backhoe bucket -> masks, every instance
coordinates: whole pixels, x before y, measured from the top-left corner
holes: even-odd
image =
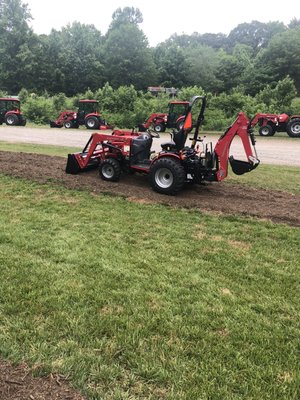
[[[81,169],[78,163],[74,154],[68,154],[68,158],[66,168],[66,173],[71,174],[75,174],[79,173]]]
[[[243,174],[251,171],[256,168],[259,164],[259,162],[255,163],[256,164],[240,160],[235,160],[233,156],[232,156],[228,158],[233,172],[238,175],[242,175]]]

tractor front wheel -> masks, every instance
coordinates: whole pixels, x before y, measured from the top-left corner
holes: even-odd
[[[85,123],[86,128],[89,129],[98,129],[100,125],[100,123],[97,117],[93,116],[86,118]]]
[[[100,176],[103,180],[115,182],[119,180],[120,178],[121,172],[121,168],[120,164],[116,159],[112,158],[109,158],[100,163],[99,172]]]
[[[73,128],[73,122],[71,121],[67,121],[64,123],[64,127],[67,129],[69,129]]]
[[[160,123],[161,124],[157,124],[153,126],[153,130],[157,133],[160,133],[165,131],[165,125]]]
[[[9,114],[9,115],[5,117],[5,119],[6,125],[13,126],[18,125],[19,120],[17,116],[18,115],[13,114]]]
[[[290,120],[287,125],[287,132],[290,137],[299,138],[300,138],[300,118],[295,118],[291,120]]]
[[[150,181],[152,188],[156,191],[162,194],[170,195],[174,195],[180,191],[183,187],[185,183],[186,175],[185,171],[183,167],[180,163],[181,162],[171,158],[163,157],[154,162],[149,171]]]
[[[274,128],[270,125],[266,124],[268,125],[261,126],[259,129],[259,134],[262,136],[272,136],[276,133],[275,132]]]

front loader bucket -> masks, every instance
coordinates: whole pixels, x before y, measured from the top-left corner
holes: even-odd
[[[54,121],[50,121],[50,127],[53,128],[61,128],[62,126],[63,125],[59,125]]]
[[[232,156],[228,158],[233,172],[238,175],[242,175],[243,174],[251,171],[256,168],[259,164],[259,163],[254,164],[249,162],[239,160],[235,160],[233,156]]]
[[[71,174],[75,174],[79,173],[81,169],[76,159],[74,154],[68,154],[68,158],[66,168],[66,173]]]

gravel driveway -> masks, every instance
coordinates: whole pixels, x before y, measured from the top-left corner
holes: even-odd
[[[20,143],[48,144],[52,145],[76,147],[83,148],[90,136],[94,131],[84,129],[86,128],[70,130],[63,128],[59,129],[43,128],[15,127],[8,127],[4,125],[0,127],[0,141]],[[300,166],[300,139],[287,137],[263,137],[257,136],[257,147],[258,157],[262,163],[269,164]],[[243,154],[242,146],[238,137],[233,140],[232,149],[232,154],[236,157],[242,158]],[[169,141],[170,136],[166,133],[159,139],[153,139],[153,149],[159,150],[161,142]],[[218,138],[216,135],[211,135],[207,134],[204,143],[211,141],[215,144]],[[204,131],[201,136],[205,137]]]

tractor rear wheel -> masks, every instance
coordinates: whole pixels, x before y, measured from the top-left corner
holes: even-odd
[[[272,136],[276,133],[275,132],[274,128],[270,125],[266,124],[268,125],[261,126],[259,129],[259,134],[262,136]]]
[[[287,125],[287,133],[290,137],[299,138],[300,138],[300,118],[294,118],[289,121]]]
[[[87,129],[98,129],[100,125],[100,123],[97,117],[93,116],[86,118],[85,121],[85,125]]]
[[[100,176],[103,180],[116,182],[120,179],[121,171],[121,167],[119,161],[113,158],[109,158],[100,163],[99,172]]]
[[[150,181],[152,188],[156,191],[163,194],[170,195],[174,195],[180,191],[183,187],[185,183],[186,175],[185,171],[183,167],[180,162],[174,159],[166,157],[163,157],[154,162],[149,171]]]
[[[9,114],[9,115],[5,117],[6,126],[7,125],[11,126],[18,125],[19,120],[17,116],[18,115],[13,114]]]

